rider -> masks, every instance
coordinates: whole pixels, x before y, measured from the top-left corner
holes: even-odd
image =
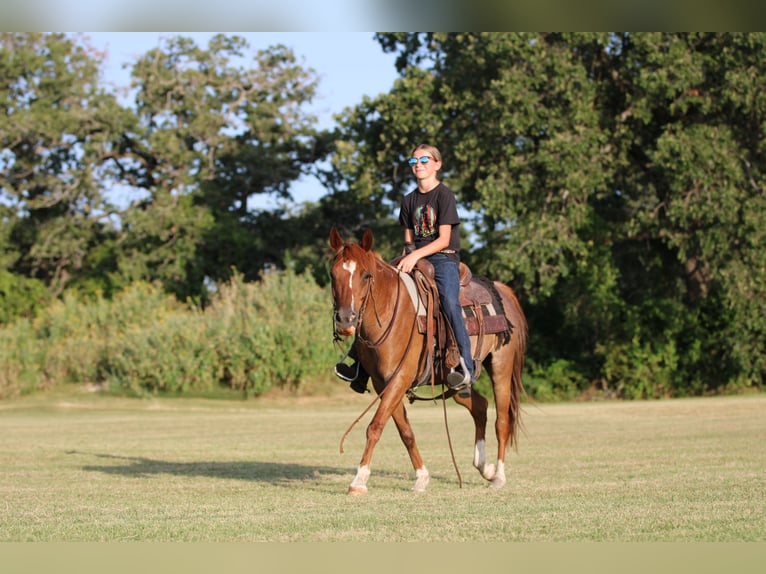
[[[421,144],[414,149],[408,161],[417,180],[418,187],[402,199],[399,215],[399,223],[404,227],[405,255],[397,262],[397,269],[409,274],[420,259],[425,257],[433,266],[442,308],[453,329],[461,357],[459,368],[447,374],[447,385],[462,397],[469,397],[474,371],[469,337],[465,325],[459,300],[459,273],[458,269],[460,245],[459,233],[456,229],[460,222],[454,193],[436,177],[442,166],[442,158],[438,148],[428,144]],[[348,356],[356,361],[355,365],[347,365],[341,361],[336,365],[335,372],[339,377],[351,382],[351,388],[358,392],[365,392],[369,376],[358,362],[353,346]]]

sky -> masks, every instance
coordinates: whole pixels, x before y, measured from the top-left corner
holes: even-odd
[[[385,54],[370,32],[235,32],[246,39],[253,53],[280,43],[292,49],[299,63],[306,68],[313,68],[319,77],[317,95],[306,111],[317,116],[319,129],[329,129],[334,125],[333,116],[361,102],[365,95],[371,97],[390,91],[397,76],[394,65],[395,55]],[[130,81],[130,69],[124,69],[124,64],[132,64],[138,57],[159,44],[161,38],[181,36],[192,38],[200,47],[206,47],[214,32],[85,32],[93,47],[106,52],[102,68],[105,87],[128,88]],[[314,177],[305,177],[293,184],[291,191],[295,202],[315,201],[325,194],[324,189]],[[269,208],[278,205],[272,198],[258,198],[253,207]]]

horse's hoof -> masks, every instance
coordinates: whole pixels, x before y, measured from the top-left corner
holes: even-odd
[[[487,480],[491,481],[495,477],[496,471],[496,466],[493,464],[486,464],[483,469],[482,476]]]
[[[353,486],[349,486],[348,493],[348,495],[353,495],[355,496],[362,495],[366,494],[368,490],[366,486],[357,486],[351,485]]]
[[[493,480],[490,481],[490,488],[497,490],[502,488],[505,484],[506,482],[505,478],[496,476]]]
[[[426,492],[429,481],[428,477],[424,480],[418,479],[418,480],[415,484],[412,489],[412,491],[418,493],[422,493]]]

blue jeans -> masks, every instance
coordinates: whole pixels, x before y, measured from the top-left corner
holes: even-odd
[[[459,298],[459,291],[460,287],[458,265],[454,260],[443,254],[436,253],[426,258],[434,266],[435,278],[439,293],[441,306],[453,329],[459,351],[473,380],[474,370],[473,359],[471,355],[471,346],[469,336],[466,329]]]

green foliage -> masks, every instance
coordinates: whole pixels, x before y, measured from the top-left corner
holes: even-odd
[[[0,269],[0,325],[6,324],[20,317],[32,318],[48,303],[48,293],[43,283],[36,279],[32,279]]]
[[[624,397],[682,396],[763,388],[766,378],[766,193],[766,33],[379,33],[381,49],[395,53],[399,77],[389,93],[366,99],[340,116],[333,133],[315,130],[316,119],[304,111],[319,85],[315,71],[297,65],[295,55],[283,45],[252,54],[242,37],[216,35],[205,48],[184,37],[169,38],[130,64],[135,98],[126,108],[98,84],[101,57],[83,38],[61,34],[0,33],[0,98],[6,111],[0,125],[0,322],[41,314],[40,302],[53,295],[62,302],[34,320],[42,340],[73,328],[70,347],[8,344],[5,388],[23,377],[26,388],[46,387],[54,380],[109,380],[139,393],[223,385],[256,395],[270,384],[300,385],[316,357],[284,358],[277,347],[306,346],[301,333],[271,330],[272,311],[260,308],[239,337],[204,319],[223,305],[209,286],[228,284],[271,286],[266,270],[279,269],[313,283],[305,296],[327,283],[327,231],[335,224],[350,238],[372,227],[384,258],[400,251],[401,231],[394,220],[401,196],[415,185],[404,161],[414,145],[429,140],[444,152],[443,178],[457,192],[464,214],[464,257],[476,273],[513,284],[530,319],[530,375],[541,397],[566,396],[593,388]],[[161,304],[152,337],[142,330],[115,334],[89,312],[112,313],[108,300],[125,296],[138,283],[155,284],[157,302],[165,292],[200,306],[199,316]],[[309,172],[317,173],[329,192],[315,204],[291,206],[290,183]],[[254,211],[249,201],[263,193],[285,201],[273,211]],[[115,353],[99,353],[106,345],[83,336],[85,326],[108,336]],[[180,364],[155,368],[159,348],[167,348]],[[118,187],[124,196],[119,207],[109,195]],[[91,372],[91,353],[98,354],[99,371]],[[314,165],[330,154],[329,168]],[[77,340],[91,346],[77,353]]]
[[[299,389],[310,379],[320,377],[333,362],[334,353],[331,342],[327,292],[316,286],[309,272],[299,276],[289,270],[265,274],[260,282],[252,284],[244,283],[238,275],[228,284],[223,286],[205,315],[205,337],[216,350],[223,380],[228,387],[245,392],[248,396],[261,394],[272,386]]]
[[[108,354],[99,361],[99,371],[111,389],[138,395],[164,393],[180,393],[192,391],[206,391],[217,388],[221,378],[216,376],[217,358],[215,349],[197,333],[201,322],[188,312],[161,314],[151,327],[140,330],[129,330],[109,346]]]
[[[231,267],[239,269],[248,279],[255,280],[266,265],[281,265],[281,250],[268,259],[252,258],[253,246],[266,231],[249,204],[251,199],[266,194],[290,200],[290,184],[310,171],[312,164],[328,154],[328,139],[314,128],[317,119],[303,110],[314,97],[317,84],[315,71],[298,66],[293,52],[282,45],[252,54],[244,38],[218,35],[211,39],[206,50],[185,37],[171,38],[138,59],[132,69],[132,81],[136,87],[137,137],[122,135],[120,142],[127,156],[121,164],[129,184],[150,197],[125,214],[124,241],[119,267],[129,279],[159,280],[180,297],[204,296],[204,281],[228,281]],[[137,163],[128,161],[134,154],[147,160]],[[272,243],[264,253],[276,250],[280,245]]]
[[[643,342],[637,338],[628,343],[611,346],[603,350],[606,356],[603,370],[607,387],[615,390],[618,396],[630,399],[649,399],[666,398],[672,395],[673,380],[678,364],[677,352],[673,340],[663,344],[656,342]]]
[[[89,46],[87,38],[75,35],[0,33],[0,99],[6,112],[0,119],[0,265],[22,276],[39,279],[57,296],[67,289],[93,295],[99,290],[108,297],[135,281],[161,282],[167,292],[205,302],[205,283],[228,280],[232,266],[242,270],[250,280],[258,277],[264,262],[251,257],[252,246],[263,232],[251,213],[250,199],[267,193],[290,200],[290,185],[330,152],[330,138],[314,128],[316,118],[304,110],[316,94],[317,74],[298,65],[295,55],[284,45],[253,53],[242,37],[215,35],[205,48],[182,36],[163,39],[161,45],[130,62],[134,100],[123,108],[115,96],[99,85],[99,67],[104,56]],[[283,253],[278,250],[268,264],[281,266]]]
[[[761,350],[766,342],[766,236],[761,222],[766,214],[766,157],[762,134],[766,123],[766,35],[698,33],[395,33],[377,35],[383,49],[398,54],[397,65],[401,78],[391,92],[364,102],[342,118],[335,168],[358,197],[391,205],[411,183],[402,163],[412,144],[426,140],[438,145],[444,154],[444,177],[457,193],[472,225],[469,260],[475,272],[510,283],[517,291],[530,318],[530,365],[564,365],[574,371],[567,377],[581,392],[593,386],[624,397],[680,396],[762,386],[766,381],[766,360]],[[534,377],[544,379],[544,367]]]
[[[567,360],[559,359],[546,366],[529,365],[524,380],[525,387],[527,394],[535,400],[541,402],[565,401],[574,399],[585,387],[586,382],[574,364]]]
[[[5,111],[0,120],[0,204],[10,207],[3,218],[3,225],[10,233],[2,233],[2,251],[13,251],[12,270],[26,276],[40,279],[55,293],[60,293],[72,277],[81,273],[89,250],[100,243],[108,231],[102,219],[113,210],[102,192],[109,181],[101,167],[114,152],[110,140],[125,122],[126,112],[116,104],[116,98],[99,87],[99,55],[64,34],[38,34],[1,33],[0,38],[0,101]]]
[[[222,285],[205,310],[183,304],[154,284],[135,283],[111,300],[99,297],[94,301],[69,295],[47,308],[38,319],[20,321],[0,330],[2,372],[0,376],[0,396],[11,396],[72,382],[104,385],[114,392],[141,396],[160,393],[209,393],[224,388],[241,392],[245,396],[258,396],[272,388],[301,390],[307,381],[321,379],[336,358],[332,342],[327,293],[314,282],[310,272],[298,276],[290,270],[266,274],[260,282],[246,283],[237,273],[230,283]]]
[[[44,388],[42,382],[40,366],[44,361],[44,346],[38,344],[33,326],[29,319],[21,319],[9,327],[0,327],[0,399],[5,399]]]

